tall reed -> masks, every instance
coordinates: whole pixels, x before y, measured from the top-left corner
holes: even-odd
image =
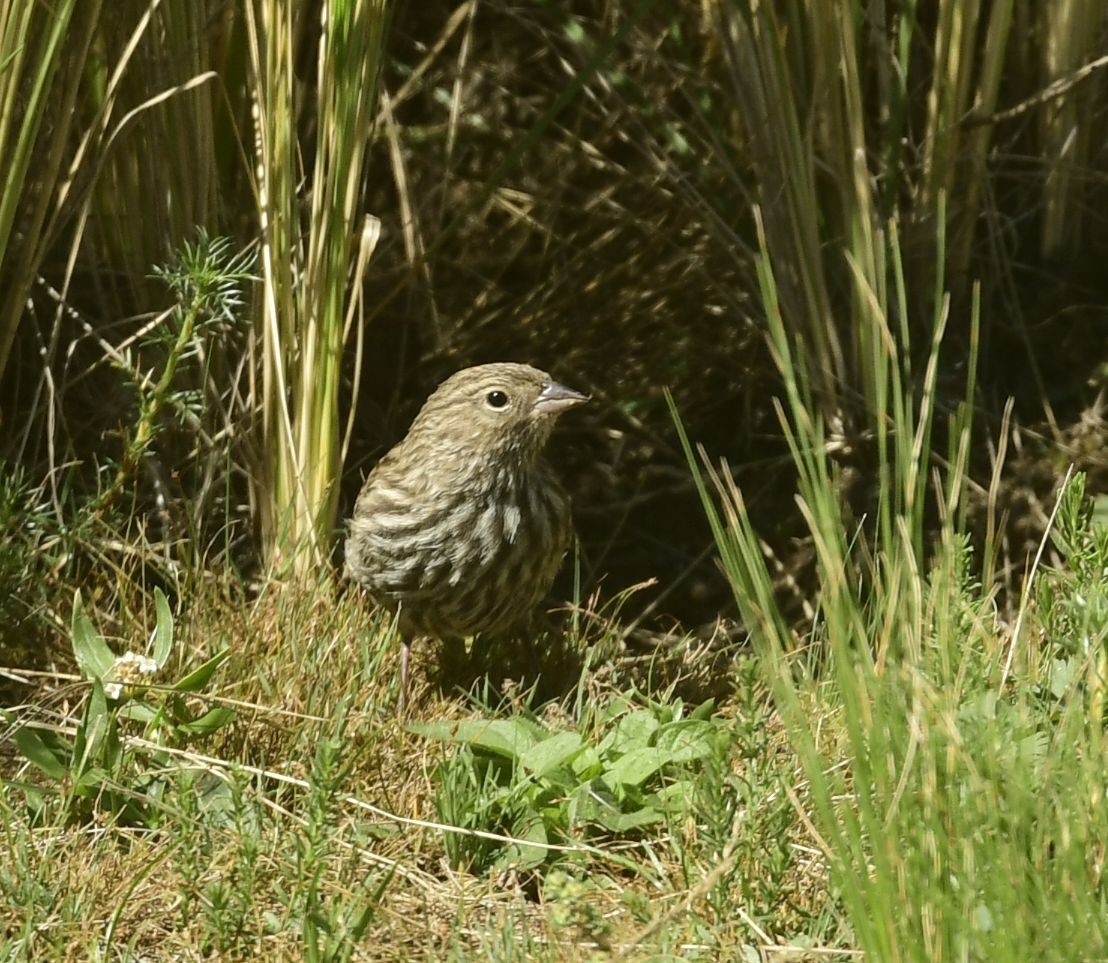
[[[65,0],[46,6],[34,0],[12,0],[0,7],[0,169],[5,173],[0,192],[0,376],[4,371],[37,269],[48,247],[42,228],[57,199],[56,194],[69,155],[67,149],[75,115],[74,106],[82,80],[82,73],[100,16],[101,0]]]
[[[874,431],[883,410],[873,363],[883,348],[867,339],[878,332],[864,320],[871,295],[891,283],[890,266],[875,238],[891,220],[901,229],[904,267],[912,294],[905,323],[926,332],[939,268],[958,306],[967,305],[974,262],[988,256],[1002,174],[1016,155],[1039,156],[1040,169],[1021,175],[1025,208],[1042,208],[1041,247],[1051,254],[1077,245],[1092,211],[1082,208],[1098,136],[1103,138],[1106,115],[1094,105],[1103,83],[1102,28],[1108,8],[1102,0],[1073,0],[1045,7],[1022,0],[944,0],[931,6],[883,1],[861,5],[850,0],[786,0],[782,3],[721,0],[710,7],[736,109],[732,141],[713,137],[706,146],[720,153],[733,150],[723,169],[741,172],[747,164],[775,271],[784,325],[810,345],[808,378],[828,425]],[[948,241],[942,266],[929,256],[926,243],[940,221]],[[949,320],[967,335],[964,309]],[[1030,111],[1039,127],[1017,122]]]
[[[361,281],[378,236],[378,220],[361,209],[367,150],[374,130],[377,86],[388,22],[386,0],[324,0],[315,55],[306,59],[313,65],[314,83],[303,83],[297,76],[298,57],[313,49],[315,26],[292,0],[256,0],[246,5],[246,24],[255,101],[257,186],[261,239],[261,287],[258,309],[260,384],[265,470],[259,497],[265,550],[275,572],[308,573],[328,556],[337,510],[336,488],[342,445],[338,401],[346,336],[359,317]]]

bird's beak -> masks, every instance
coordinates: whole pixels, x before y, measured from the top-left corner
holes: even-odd
[[[590,397],[556,382],[551,381],[544,386],[534,404],[534,410],[540,414],[549,415],[558,414],[569,408],[588,401]]]

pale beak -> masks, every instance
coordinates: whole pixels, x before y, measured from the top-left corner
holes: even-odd
[[[540,414],[549,415],[558,414],[569,408],[589,401],[588,396],[558,383],[553,381],[545,384],[534,404],[534,410]]]

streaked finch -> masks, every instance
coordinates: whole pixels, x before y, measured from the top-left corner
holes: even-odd
[[[544,450],[558,415],[587,400],[587,396],[557,383],[545,372],[523,364],[497,363],[462,369],[443,382],[422,407],[405,438],[384,456],[366,480],[355,506],[346,543],[346,565],[351,576],[366,589],[373,600],[396,613],[403,644],[401,668],[401,703],[406,697],[409,641],[422,635],[448,641],[480,634],[500,635],[520,626],[532,614],[552,583],[572,537],[568,497],[545,461]]]

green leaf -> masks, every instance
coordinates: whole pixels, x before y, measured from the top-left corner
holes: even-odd
[[[639,786],[670,761],[669,754],[657,748],[644,746],[631,750],[607,768],[604,778],[610,785]]]
[[[131,701],[122,706],[117,713],[117,717],[136,721],[144,724],[148,724],[154,720],[158,715],[160,710],[156,710],[149,706],[139,702]]]
[[[650,709],[641,709],[630,713],[620,719],[615,731],[606,741],[613,752],[626,753],[633,749],[647,746],[660,724],[654,711]]]
[[[652,795],[652,799],[656,800],[661,809],[667,812],[678,814],[687,813],[695,807],[696,793],[696,785],[695,780],[687,779],[675,782],[662,787]]]
[[[231,786],[222,779],[214,778],[205,773],[206,778],[200,779],[190,788],[194,795],[197,807],[200,812],[214,816],[219,815],[233,817],[236,812],[235,794]]]
[[[710,720],[716,706],[715,698],[710,698],[695,708],[689,715],[689,720]]]
[[[114,714],[108,717],[108,723],[100,756],[100,762],[112,771],[117,771],[123,756],[123,748]]]
[[[542,865],[551,852],[542,846],[529,846],[525,844],[514,843],[507,846],[504,852],[497,860],[497,865],[502,868],[517,867],[528,869],[534,869]],[[545,844],[549,842],[548,835],[543,820],[535,814],[527,814],[512,829],[510,835],[518,839]]]
[[[207,735],[231,723],[235,717],[235,710],[224,707],[218,707],[210,710],[191,722],[181,724],[178,728],[183,732],[190,735]]]
[[[28,809],[38,817],[44,816],[44,809],[48,797],[52,799],[58,795],[59,791],[56,787],[48,787],[41,784],[34,784],[19,780],[3,780],[0,784],[4,790],[17,789],[23,793]]]
[[[583,785],[570,795],[567,806],[568,821],[571,826],[590,821],[596,821],[600,812],[618,811],[618,804],[607,785],[599,778],[587,785]]]
[[[1100,494],[1093,499],[1093,503],[1090,527],[1095,530],[1097,528],[1108,528],[1108,494]]]
[[[408,728],[411,732],[448,742],[463,743],[516,761],[538,742],[543,730],[534,723],[520,717],[504,720],[465,720],[450,722],[412,724]]]
[[[154,636],[154,647],[153,658],[159,669],[163,667],[171,654],[174,628],[172,614],[167,600],[163,592],[159,588],[155,588],[154,592],[156,612],[156,626]]]
[[[80,591],[75,593],[71,630],[74,655],[83,675],[91,679],[102,679],[109,674],[115,664],[115,656],[97,631],[84,611]]]
[[[579,733],[571,731],[564,731],[553,735],[541,741],[522,753],[519,760],[523,768],[535,776],[540,778],[554,770],[565,765],[582,750],[583,741]]]
[[[591,746],[585,746],[583,750],[572,759],[572,770],[579,780],[588,781],[600,775],[603,770],[601,759],[596,749]]]
[[[1056,660],[1052,662],[1048,677],[1049,681],[1049,687],[1051,694],[1057,698],[1063,697],[1078,678],[1080,667],[1076,659]]]
[[[564,796],[581,785],[581,779],[573,773],[569,766],[559,766],[548,770],[540,777],[538,785],[542,785],[544,794],[548,794],[560,804]]]
[[[103,686],[99,679],[95,679],[90,694],[82,719],[78,727],[74,747],[74,755],[78,772],[84,772],[91,762],[98,760],[104,740],[111,720],[109,714]]]
[[[712,754],[719,729],[717,725],[708,721],[688,719],[665,726],[658,733],[655,743],[656,747],[669,753],[669,762],[682,763],[704,758]]]
[[[74,789],[80,796],[87,797],[98,795],[101,788],[110,784],[111,780],[109,773],[103,768],[99,766],[91,766],[80,774],[74,785]]]
[[[644,807],[629,813],[615,812],[598,812],[595,821],[611,832],[622,833],[659,822],[663,817],[661,813],[652,807]]]
[[[195,692],[200,690],[209,680],[222,663],[227,659],[230,653],[230,649],[224,649],[180,680],[173,686],[174,690],[181,692]]]
[[[64,750],[69,749],[50,733],[52,745],[48,745],[45,739],[35,731],[27,728],[17,730],[14,737],[17,746],[26,759],[51,778],[57,781],[63,781],[67,774],[67,763]]]
[[[380,882],[363,906],[349,924],[346,935],[347,945],[354,946],[360,941],[375,916],[387,888],[390,884],[396,871],[395,864],[382,878]]]

